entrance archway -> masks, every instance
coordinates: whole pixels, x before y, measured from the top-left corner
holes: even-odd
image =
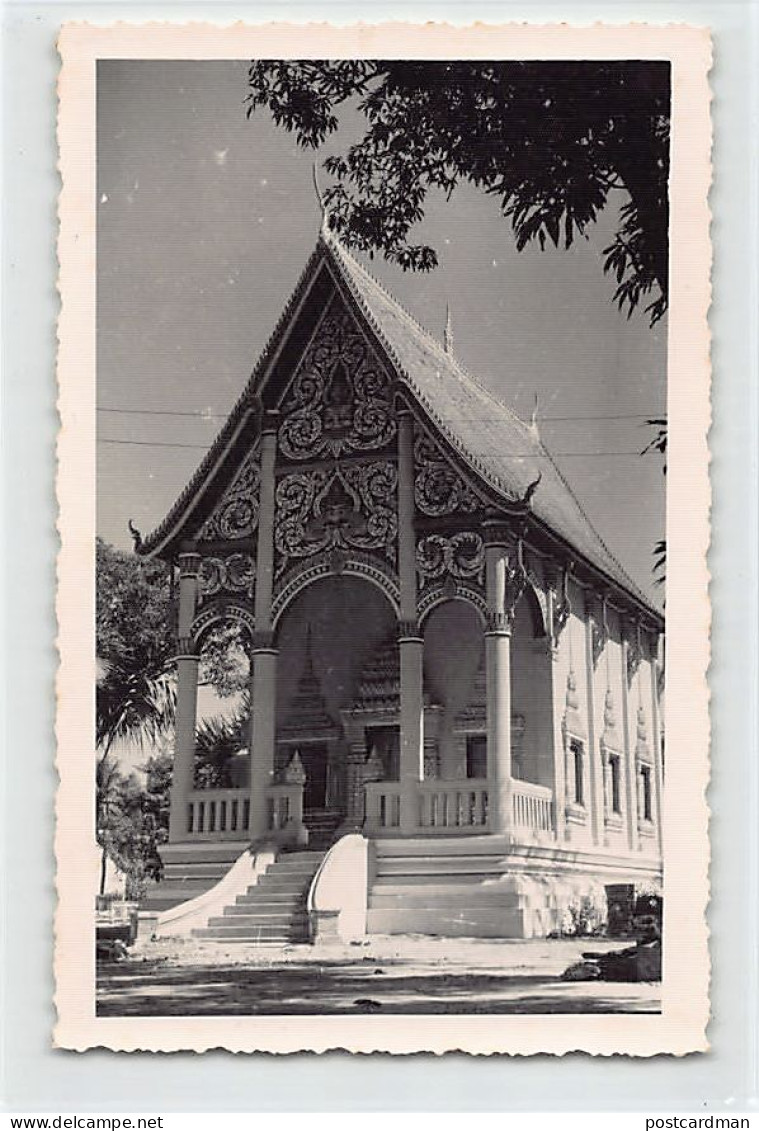
[[[280,616],[277,632],[277,731],[275,771],[281,774],[297,752],[305,770],[304,809],[345,815],[347,806],[346,760],[349,749],[364,746],[367,757],[371,746],[362,676],[373,659],[397,634],[396,612],[378,587],[359,578],[344,575],[315,580],[296,596]],[[356,717],[358,724],[349,735],[345,729]]]

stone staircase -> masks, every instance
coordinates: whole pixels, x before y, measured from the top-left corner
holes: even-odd
[[[541,892],[533,892],[520,881],[520,877],[510,873],[503,851],[494,851],[493,838],[473,837],[458,839],[441,837],[374,841],[374,875],[368,898],[367,931],[374,934],[422,934],[450,937],[526,938],[544,936],[554,925],[554,917]]]
[[[161,912],[203,894],[218,883],[226,874],[246,846],[241,842],[197,843],[161,846],[161,855],[164,866],[164,873],[160,883],[150,890],[140,904],[140,910],[151,912]]]
[[[309,839],[308,846],[310,850],[324,851],[331,846],[336,838],[336,833],[342,819],[340,814],[328,809],[305,809],[303,816],[303,821],[309,832]]]
[[[224,909],[223,915],[211,918],[207,926],[193,931],[195,937],[220,941],[273,946],[308,941],[309,932],[306,902],[311,882],[324,856],[324,850],[285,853],[269,866],[258,882]]]

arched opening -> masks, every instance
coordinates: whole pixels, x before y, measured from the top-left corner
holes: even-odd
[[[540,630],[542,620],[534,593],[528,588],[516,608],[511,640],[512,763],[512,776],[525,781],[552,787],[554,774],[553,755],[552,661],[547,642]]]
[[[248,788],[249,784],[250,685],[251,669],[249,654],[251,639],[249,618],[242,617],[233,609],[220,608],[210,611],[197,626],[195,641],[200,661],[198,686],[194,775],[194,786],[198,789]]]
[[[484,640],[481,620],[478,611],[468,602],[452,598],[436,606],[424,621],[425,759],[425,777],[439,777],[447,781],[469,776],[486,776],[485,759],[486,718]]]
[[[346,810],[346,756],[349,750],[370,756],[379,737],[375,730],[398,727],[396,615],[388,600],[374,584],[358,578],[344,575],[315,580],[298,594],[281,615],[277,631],[277,691],[275,773],[282,774],[297,750],[305,772],[304,811],[344,814]],[[390,776],[392,768],[388,763],[385,776]],[[379,665],[376,658],[390,656]]]

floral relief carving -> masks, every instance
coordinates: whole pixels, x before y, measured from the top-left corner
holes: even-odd
[[[437,446],[420,428],[415,428],[414,461],[416,470],[414,486],[415,505],[422,514],[435,517],[460,512],[470,513],[478,509],[481,504],[477,496],[442,453]]]
[[[375,360],[364,338],[349,314],[333,307],[328,313],[304,357],[291,388],[290,397],[283,410],[284,417],[279,430],[279,449],[286,459],[297,461],[322,457],[336,457],[347,452],[381,449],[394,438],[397,426],[390,398],[390,382]]]
[[[199,531],[198,538],[202,541],[241,539],[252,535],[258,524],[260,489],[260,473],[258,452],[255,450],[247,456],[235,478]]]
[[[255,577],[255,564],[251,554],[236,553],[225,557],[203,557],[200,568],[199,583],[201,595],[205,598],[211,597],[225,590],[237,593],[252,593]]]
[[[446,574],[457,580],[475,580],[480,584],[484,583],[485,552],[483,538],[475,532],[463,531],[449,537],[437,534],[429,534],[418,541],[416,554],[417,570],[424,585],[441,578]]]
[[[394,563],[397,532],[397,518],[393,505],[397,481],[397,470],[393,463],[386,461],[356,464],[285,475],[276,488],[275,547],[278,557],[276,573],[280,576],[292,558],[304,558],[330,550],[380,550],[387,559]]]

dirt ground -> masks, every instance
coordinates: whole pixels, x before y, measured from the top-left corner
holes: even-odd
[[[134,946],[127,960],[98,964],[97,1016],[191,1016],[276,1014],[443,1013],[654,1013],[660,1011],[659,983],[562,982],[559,975],[585,951],[605,952],[625,946],[617,940],[528,940],[439,939],[416,936],[374,936],[361,944],[348,946],[294,946],[269,948],[195,940],[161,940]]]

